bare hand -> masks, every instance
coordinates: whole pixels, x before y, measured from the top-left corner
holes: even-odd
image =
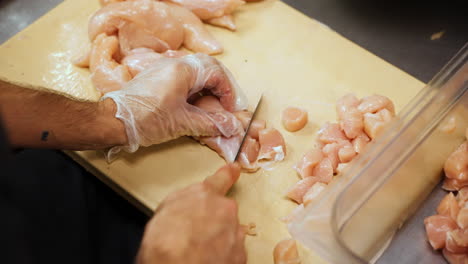
[[[156,263],[187,264],[239,264],[246,263],[246,254],[244,245],[245,229],[239,225],[236,201],[223,196],[237,180],[240,174],[240,167],[236,164],[230,164],[223,167],[212,176],[208,177],[203,183],[198,183],[171,194],[163,201],[156,211],[155,215],[147,225],[141,247],[137,259],[138,264]]]

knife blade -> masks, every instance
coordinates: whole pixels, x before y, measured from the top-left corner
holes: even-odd
[[[242,139],[238,150],[235,157],[234,161],[237,161],[238,158],[240,153],[241,153],[242,147],[248,134],[250,127],[254,119],[261,102],[263,98],[263,93],[260,97],[254,110],[251,118],[249,122],[249,123],[246,128],[245,133]]]

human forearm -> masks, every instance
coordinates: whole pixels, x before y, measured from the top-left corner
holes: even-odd
[[[80,150],[91,149],[99,149],[117,145],[123,145],[127,142],[124,126],[115,116],[115,103],[109,99],[98,103],[94,102],[81,101],[47,91],[41,91],[25,88],[0,80],[0,113],[10,141],[14,147],[52,148]]]

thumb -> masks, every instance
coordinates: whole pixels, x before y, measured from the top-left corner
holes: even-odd
[[[204,183],[211,187],[217,194],[225,195],[238,179],[240,175],[240,166],[236,163],[232,163],[224,166],[219,169],[216,173],[211,176],[207,177],[204,181]]]

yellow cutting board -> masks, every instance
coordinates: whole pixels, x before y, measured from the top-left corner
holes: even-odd
[[[278,241],[289,236],[286,227],[279,219],[287,214],[296,205],[284,198],[285,191],[299,179],[291,167],[313,144],[317,128],[326,121],[335,120],[334,101],[345,93],[353,92],[360,96],[378,93],[391,97],[399,110],[425,85],[421,82],[356,45],[320,23],[303,15],[280,1],[268,0],[243,6],[235,15],[238,31],[233,32],[213,27],[209,28],[225,48],[225,52],[218,57],[232,72],[251,101],[265,90],[264,99],[257,118],[267,120],[268,126],[275,127],[282,132],[287,143],[287,157],[272,170],[243,175],[230,194],[239,204],[240,222],[245,223],[253,222],[257,224],[258,236],[246,238],[249,263],[255,264],[272,263],[272,249]],[[51,88],[82,99],[97,100],[99,96],[90,83],[88,70],[74,67],[70,61],[85,52],[89,45],[87,35],[87,22],[91,14],[99,8],[98,0],[67,0],[0,47],[0,76],[14,81]],[[190,139],[182,138],[164,144],[140,149],[137,153],[124,155],[112,164],[106,163],[101,152],[90,151],[69,153],[76,159],[112,186],[150,209],[155,209],[160,201],[170,192],[201,180],[225,163],[214,152]],[[298,106],[308,110],[310,122],[305,129],[295,133],[285,132],[280,123],[280,111],[288,105]],[[301,248],[302,263],[325,263],[311,252]]]

